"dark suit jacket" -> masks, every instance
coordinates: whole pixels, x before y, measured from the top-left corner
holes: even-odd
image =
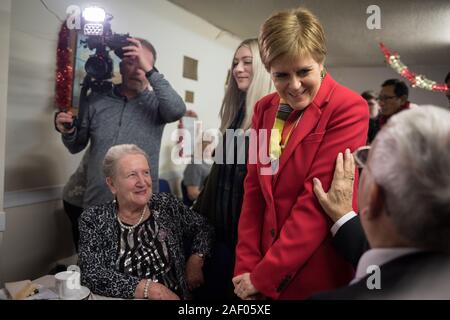
[[[324,300],[371,299],[450,299],[450,255],[430,252],[420,252],[406,255],[393,260],[385,264],[380,266],[381,285],[381,289],[373,289],[371,290],[367,288],[367,280],[373,273],[369,275],[352,285],[341,288],[337,290],[314,295],[312,299]]]
[[[334,247],[347,261],[351,262],[354,268],[356,269],[359,260],[363,253],[369,249],[370,247],[366,237],[358,215],[348,221],[343,225],[339,229],[333,238],[332,243]]]

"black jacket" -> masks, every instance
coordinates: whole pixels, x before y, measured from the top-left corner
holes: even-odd
[[[351,263],[355,269],[362,254],[370,248],[360,221],[359,216],[356,216],[348,221],[343,225],[339,229],[333,238],[332,243],[335,248],[345,259]]]
[[[380,289],[369,289],[367,283],[369,279],[374,274],[369,274],[358,282],[354,284],[332,291],[314,295],[311,299],[318,300],[342,300],[359,299],[363,300],[374,299],[450,299],[450,255],[446,254],[427,252],[420,252],[402,256],[380,266]]]

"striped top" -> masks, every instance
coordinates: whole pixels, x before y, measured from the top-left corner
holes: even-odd
[[[120,226],[119,247],[119,253],[116,262],[116,269],[120,272],[129,274],[144,279],[151,279],[164,285],[171,290],[179,295],[180,291],[174,271],[171,265],[170,257],[166,239],[167,235],[165,230],[160,229],[154,218],[154,214],[151,214],[149,218],[144,221],[131,231]]]
[[[282,134],[285,123],[289,116],[293,110],[290,106],[283,101],[280,102],[272,130],[270,138],[269,155],[272,161],[278,160],[282,153],[285,146],[282,143]],[[287,144],[288,137],[285,142]]]

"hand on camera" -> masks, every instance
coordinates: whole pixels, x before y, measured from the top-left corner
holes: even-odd
[[[152,53],[148,49],[144,48],[139,40],[132,38],[127,39],[131,44],[131,45],[123,47],[124,55],[123,53],[124,58],[132,58],[137,60],[139,64],[139,68],[146,72],[152,70],[154,65],[154,58]]]

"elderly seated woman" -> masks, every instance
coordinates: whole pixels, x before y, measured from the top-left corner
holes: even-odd
[[[173,196],[168,194],[152,194],[152,184],[147,154],[136,145],[115,145],[108,150],[103,163],[103,171],[109,188],[116,199],[106,204],[91,207],[84,211],[80,218],[80,244],[79,263],[81,270],[81,281],[93,292],[100,295],[112,297],[146,299],[190,299],[192,291],[203,283],[203,260],[210,252],[213,233],[205,218],[187,208]],[[184,241],[191,244],[191,255],[186,259]]]

